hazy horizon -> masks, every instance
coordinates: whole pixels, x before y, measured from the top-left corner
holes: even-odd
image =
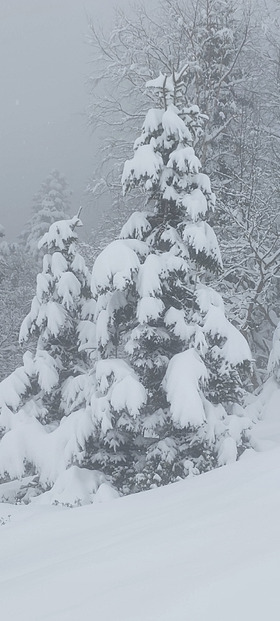
[[[109,23],[116,1],[105,0],[101,7],[97,0],[0,0],[0,60],[2,80],[2,88],[0,124],[1,147],[0,178],[0,191],[1,195],[0,222],[5,227],[7,239],[14,239],[30,215],[32,198],[51,169],[56,168],[64,173],[73,191],[73,209],[86,202],[84,191],[92,170],[92,157],[95,144],[86,122],[85,109],[88,102],[86,87],[86,79],[90,72],[90,48],[86,41],[89,15],[101,23]],[[85,207],[86,216],[93,222],[95,213],[89,214],[91,207]],[[119,5],[128,4],[128,0],[123,0]]]

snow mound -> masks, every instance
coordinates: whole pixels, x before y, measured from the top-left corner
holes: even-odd
[[[79,506],[92,503],[96,500],[100,502],[107,500],[116,498],[120,495],[107,483],[106,478],[102,473],[94,470],[90,470],[76,466],[71,466],[58,477],[52,489],[32,499],[32,502],[38,504],[54,504],[68,506]],[[103,488],[99,491],[100,486]]]
[[[1,553],[0,578],[1,618],[5,621],[74,621],[95,618],[99,621],[223,621],[277,621],[279,617],[279,573],[280,551],[279,528],[280,502],[279,498],[280,448],[263,454],[256,454],[239,462],[170,486],[121,498],[117,502],[99,503],[97,499],[107,500],[108,487],[101,483],[97,491],[94,504],[69,510],[59,506],[41,506],[33,502],[27,506],[2,504],[0,508],[0,541]],[[88,481],[84,487],[91,489]]]

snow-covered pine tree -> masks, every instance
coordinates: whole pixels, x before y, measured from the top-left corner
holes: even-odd
[[[55,169],[53,169],[41,186],[40,191],[33,197],[32,216],[19,236],[19,240],[34,257],[38,258],[41,254],[38,248],[38,243],[41,238],[48,230],[51,224],[57,221],[64,219],[69,218],[71,192],[67,182],[65,176]]]
[[[171,482],[192,472],[197,473],[234,460],[242,452],[249,423],[241,406],[242,390],[242,374],[250,365],[251,354],[246,341],[237,329],[227,320],[221,296],[209,284],[212,273],[221,271],[222,263],[215,233],[207,222],[207,216],[214,209],[215,201],[208,176],[200,171],[201,166],[194,149],[202,124],[198,106],[184,106],[181,96],[183,70],[170,76],[162,75],[146,84],[155,93],[160,107],[151,108],[145,118],[141,136],[134,143],[134,157],[125,163],[122,180],[125,194],[136,187],[142,189],[147,198],[147,211],[136,211],[123,227],[120,238],[107,246],[96,260],[93,269],[92,288],[97,300],[96,327],[99,356],[96,366],[97,391],[92,404],[97,434],[88,443],[88,461],[112,476],[120,491],[127,492]]]
[[[79,217],[75,215],[72,219],[59,221],[52,224],[39,243],[39,247],[45,251],[42,272],[38,275],[36,294],[32,302],[30,311],[21,326],[20,341],[24,342],[32,336],[37,342],[34,354],[28,351],[23,354],[23,365],[0,383],[0,465],[0,477],[14,479],[36,474],[29,481],[33,494],[52,487],[60,475],[65,478],[63,485],[74,486],[77,502],[83,495],[83,486],[94,493],[103,477],[87,471],[79,472],[78,466],[83,454],[83,445],[92,431],[91,412],[83,407],[88,385],[92,393],[92,379],[86,372],[89,367],[90,356],[95,344],[95,327],[92,321],[95,305],[90,288],[90,275],[83,259],[77,252],[77,227],[81,225]]]

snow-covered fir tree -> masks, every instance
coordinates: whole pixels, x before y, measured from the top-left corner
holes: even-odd
[[[23,365],[0,383],[0,427],[2,438],[0,442],[0,475],[4,480],[24,477],[24,485],[28,483],[30,488],[21,492],[26,498],[52,487],[59,476],[66,477],[65,484],[71,487],[80,476],[80,487],[86,486],[88,493],[94,493],[103,477],[84,470],[81,475],[78,471],[78,463],[81,458],[83,444],[92,430],[88,413],[85,409],[81,410],[87,385],[92,380],[86,373],[95,342],[95,327],[92,320],[95,305],[90,288],[90,275],[83,258],[77,251],[77,227],[81,225],[80,217],[76,216],[71,219],[56,222],[52,224],[39,243],[39,247],[44,250],[43,268],[37,277],[37,289],[31,305],[31,309],[21,325],[20,341],[24,342],[31,337],[36,338],[36,348],[34,353],[28,351],[23,354]]]
[[[206,219],[214,209],[215,199],[208,176],[203,173],[194,148],[201,131],[202,120],[198,107],[182,104],[181,91],[183,71],[171,76],[162,75],[146,84],[156,95],[158,105],[146,114],[141,136],[134,143],[134,157],[125,163],[122,179],[124,193],[141,188],[147,198],[145,211],[136,211],[123,227],[120,238],[107,246],[96,260],[93,268],[92,289],[97,301],[96,312],[96,334],[99,358],[96,364],[96,393],[91,402],[96,429],[87,446],[88,463],[112,476],[114,483],[123,492],[134,491],[174,481],[191,473],[198,473],[235,460],[246,445],[246,433],[249,423],[242,408],[242,374],[249,368],[251,356],[246,340],[227,319],[222,298],[210,285],[211,275],[223,269],[216,235]]]
[[[38,247],[38,243],[42,236],[46,233],[53,222],[64,219],[69,218],[71,192],[65,177],[65,176],[54,168],[42,184],[40,189],[33,199],[32,212],[32,216],[19,236],[20,241],[33,256],[37,259],[40,254]]]

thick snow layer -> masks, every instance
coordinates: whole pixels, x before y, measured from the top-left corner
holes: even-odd
[[[171,306],[165,315],[164,320],[165,325],[170,327],[171,325],[173,328],[174,334],[187,343],[189,342],[195,331],[193,326],[187,324],[184,311],[183,309],[179,310]]]
[[[140,408],[147,402],[147,394],[143,385],[132,375],[128,375],[121,380],[113,385],[110,398],[111,405],[115,411],[120,412],[127,409],[131,416],[136,417],[139,413]]]
[[[134,417],[139,414],[139,409],[147,402],[147,394],[145,388],[139,381],[133,369],[124,361],[120,359],[107,358],[109,359],[99,360],[96,365],[96,376],[101,394],[105,394],[109,388],[108,396],[112,407],[118,412],[127,409],[130,415]],[[97,408],[94,415],[98,418],[100,414],[98,404],[99,399],[97,399],[95,404]],[[111,389],[109,389],[112,375],[114,379]],[[100,412],[102,416],[105,413]]]
[[[140,296],[143,297],[155,296],[162,292],[161,284],[161,280],[172,276],[172,273],[181,271],[187,273],[188,269],[188,266],[185,260],[180,257],[174,255],[172,251],[166,252],[159,255],[153,254],[149,254],[146,259],[139,269],[137,283],[137,288]]]
[[[15,410],[20,406],[21,396],[25,394],[30,387],[30,381],[28,376],[23,366],[17,369],[1,382],[0,387],[0,407],[3,407],[5,405]],[[1,427],[1,420],[0,425]]]
[[[108,289],[113,284],[114,288],[123,290],[128,282],[132,281],[134,273],[138,271],[140,264],[138,256],[143,256],[149,252],[146,244],[138,240],[130,239],[116,240],[109,244],[98,256],[94,264],[92,274],[92,291],[94,295]]]
[[[280,601],[279,586],[280,542],[279,533],[280,503],[279,493],[280,469],[280,449],[262,454],[250,454],[240,462],[171,486],[103,503],[72,509],[31,505],[23,506],[0,504],[0,514],[3,524],[0,528],[0,585],[1,619],[7,621],[69,621],[96,619],[100,621],[235,621],[278,621]]]
[[[159,298],[154,297],[150,296],[147,296],[140,299],[137,306],[137,318],[140,324],[142,324],[151,320],[157,320],[163,311],[164,307],[163,301]]]
[[[38,243],[38,248],[40,249],[44,247],[51,248],[55,247],[63,250],[65,246],[65,241],[67,240],[76,239],[77,235],[74,231],[75,227],[83,226],[81,221],[76,215],[72,219],[68,220],[63,220],[54,222],[50,227],[48,231],[43,236]]]
[[[153,108],[152,108],[147,112],[143,126],[143,133],[146,134],[152,134],[157,131],[162,122],[162,118],[164,111],[163,109]]]
[[[212,306],[220,308],[224,314],[224,303],[222,298],[220,294],[211,287],[207,285],[204,285],[200,283],[197,288],[196,293],[196,299],[202,312],[207,313]]]
[[[88,320],[81,320],[77,327],[77,331],[80,345],[79,348],[80,351],[85,350],[89,353],[90,350],[94,350],[96,346],[96,325],[92,321]]]
[[[211,189],[211,185],[210,178],[204,173],[199,172],[195,176],[194,174],[193,181],[195,183],[197,183],[199,189],[205,194],[211,195],[212,194]]]
[[[109,329],[108,331],[109,317],[108,310],[106,309],[102,309],[98,315],[96,323],[96,341],[98,345],[103,347],[109,342],[110,336]]]
[[[168,139],[171,137],[177,139],[181,142],[185,140],[186,141],[192,142],[192,136],[189,130],[186,126],[184,121],[178,116],[178,109],[172,103],[164,113],[162,117],[162,126],[165,133]]]
[[[57,284],[57,291],[60,298],[61,296],[63,306],[65,306],[68,310],[73,307],[74,303],[74,299],[79,297],[81,293],[81,284],[76,276],[72,272],[66,271],[60,275],[59,280]]]
[[[137,288],[140,296],[147,297],[151,295],[156,295],[157,293],[161,293],[161,288],[160,275],[162,270],[162,266],[161,257],[155,254],[151,254],[147,256],[145,262],[141,266],[139,270]]]
[[[36,353],[34,357],[34,371],[38,377],[38,381],[40,388],[47,393],[51,393],[52,389],[58,384],[59,380],[59,375],[56,368],[57,361],[46,351],[44,350],[37,349]]]
[[[226,342],[217,352],[218,356],[222,355],[230,364],[235,365],[241,364],[246,360],[252,360],[252,355],[248,344],[245,338],[238,329],[229,322],[225,316],[222,308],[211,304],[206,315],[203,331],[205,334],[210,333],[212,336],[219,335],[226,338]]]
[[[187,212],[190,218],[195,222],[201,215],[204,216],[207,211],[207,201],[205,196],[199,188],[195,188],[190,194],[185,195],[182,201],[183,206],[186,207]]]
[[[67,324],[68,317],[66,312],[64,308],[58,303],[54,301],[50,300],[47,304],[42,304],[39,310],[38,317],[36,322],[39,327],[41,327],[46,323],[48,331],[54,336],[58,336],[63,326]]]
[[[142,178],[152,180],[152,182],[157,182],[159,177],[159,172],[163,165],[163,163],[161,155],[155,151],[152,138],[150,144],[140,145],[135,152],[134,157],[130,160],[125,161],[122,177],[122,182],[123,186],[129,185],[129,181],[135,179],[139,180]]]
[[[128,219],[122,228],[120,235],[120,238],[131,238],[142,239],[144,234],[151,230],[151,225],[146,216],[147,214],[143,212],[135,211]]]
[[[210,257],[214,259],[217,264],[222,267],[222,260],[220,251],[217,239],[213,229],[209,226],[207,222],[202,221],[200,222],[192,223],[185,225],[183,237],[186,242],[191,246],[192,246],[196,253],[203,252]]]
[[[79,505],[92,503],[98,501],[98,493],[99,487],[105,485],[108,489],[108,499],[111,491],[111,498],[118,498],[118,493],[108,485],[105,476],[101,473],[94,470],[90,470],[76,466],[72,466],[59,476],[54,485],[50,490],[39,496],[34,498],[33,502],[40,504],[58,504],[75,506],[75,504]]]
[[[61,274],[63,272],[67,271],[68,267],[67,262],[64,256],[59,252],[54,252],[50,259],[50,263],[52,272],[54,276],[58,278]],[[47,272],[47,268],[45,271]]]
[[[149,88],[156,88],[163,89],[163,85],[167,91],[173,92],[174,90],[174,82],[172,78],[172,76],[165,76],[167,75],[160,72],[159,76],[146,82],[146,87]]]
[[[175,151],[173,151],[169,159],[167,166],[176,170],[182,173],[189,172],[194,173],[198,173],[201,166],[200,162],[195,153],[192,147],[188,146],[184,148],[179,148]]]
[[[19,338],[20,343],[27,340],[30,333],[32,333],[36,326],[41,328],[45,326],[47,331],[54,336],[58,336],[63,326],[67,325],[69,318],[66,311],[61,304],[55,301],[51,300],[45,303],[39,301],[39,297],[35,296],[32,301],[30,312],[23,321],[20,329]],[[44,279],[44,277],[40,281],[41,285]],[[44,276],[41,273],[39,276]]]
[[[48,274],[43,273],[39,273],[36,280],[37,282],[36,293],[37,297],[41,304],[45,299],[47,299],[52,283],[52,279],[50,275]]]
[[[28,315],[24,319],[21,325],[19,335],[19,343],[23,343],[23,342],[28,340],[30,334],[34,329],[34,323],[37,319],[40,308],[40,302],[36,295],[31,302],[31,309]]]
[[[93,391],[95,386],[95,377],[93,371],[88,372],[90,373],[82,373],[74,377],[70,377],[63,383],[62,388],[62,405],[65,412],[73,411],[83,405],[85,401],[89,402]]]
[[[203,403],[199,389],[199,382],[207,379],[207,370],[203,362],[195,350],[191,348],[173,356],[169,363],[165,377],[163,382],[163,386],[166,391],[167,398],[170,403],[170,409],[173,420],[182,427],[186,427],[190,426],[199,427],[205,420],[205,413]]]

